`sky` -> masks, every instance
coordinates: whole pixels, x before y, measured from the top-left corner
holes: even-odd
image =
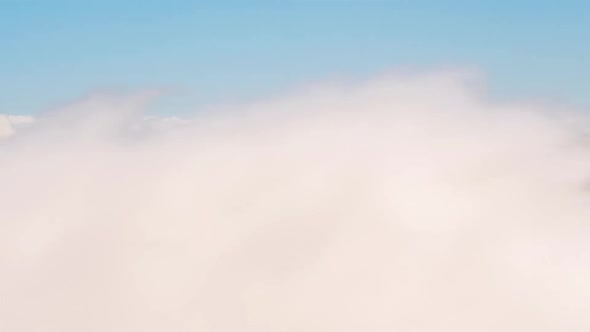
[[[228,1],[0,0],[0,332],[67,332],[90,331],[135,332],[187,331],[426,332],[590,332],[590,156],[588,144],[590,129],[588,3],[568,1],[327,1]]]
[[[256,99],[308,83],[336,78],[351,79],[364,78],[398,68],[426,69],[463,66],[480,70],[486,77],[492,94],[502,98],[540,98],[563,101],[586,106],[590,105],[590,44],[586,41],[590,28],[590,3],[583,1],[512,0],[480,1],[451,0],[385,1],[326,0],[248,1],[200,1],[178,0],[157,1],[111,0],[68,1],[64,0],[0,0],[0,113],[19,114],[34,114],[97,90],[134,90],[152,88],[165,90],[169,95],[158,106],[160,110],[193,111],[210,104]]]

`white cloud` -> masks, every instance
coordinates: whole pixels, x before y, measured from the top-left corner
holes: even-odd
[[[6,115],[1,115],[0,113],[0,137],[5,137],[13,135],[14,131],[14,130],[11,123],[9,119]]]
[[[16,130],[28,126],[34,122],[34,118],[32,116],[14,115],[0,114],[0,139],[12,136]]]
[[[267,101],[200,115],[188,120],[146,118],[140,113],[150,96],[96,96],[43,116],[0,146],[0,271],[2,332],[45,331],[398,331],[588,331],[590,299],[590,209],[588,187],[590,156],[584,141],[587,116],[580,112],[488,101],[470,87],[475,81],[458,72],[392,75],[362,83],[325,85]],[[0,128],[10,128],[17,122],[4,116]]]

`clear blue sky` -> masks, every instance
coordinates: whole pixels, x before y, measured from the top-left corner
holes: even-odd
[[[53,104],[68,101],[94,89],[167,87],[182,92],[168,98],[168,106],[183,110],[221,101],[260,97],[301,83],[337,76],[363,77],[397,66],[433,68],[449,65],[468,65],[481,68],[488,74],[493,91],[502,96],[547,96],[590,105],[590,1],[504,0],[381,0],[285,0],[232,1],[164,0],[0,0],[0,113],[34,113]]]

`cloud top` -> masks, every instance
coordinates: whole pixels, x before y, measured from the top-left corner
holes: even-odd
[[[515,331],[588,331],[590,327],[590,239],[589,164],[586,115],[579,111],[487,100],[478,80],[458,71],[426,73],[398,73],[363,82],[319,85],[265,101],[198,114],[189,119],[147,117],[141,113],[152,94],[95,96],[39,117],[21,131],[16,124],[31,122],[31,118],[0,116],[0,131],[5,137],[0,145],[0,270],[2,330],[9,332],[42,331],[267,331]]]

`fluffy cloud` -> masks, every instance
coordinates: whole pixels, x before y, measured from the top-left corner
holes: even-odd
[[[0,144],[0,271],[2,332],[134,331],[429,331],[590,331],[590,206],[588,191],[590,164],[587,142],[587,117],[584,112],[516,103],[505,104],[486,99],[478,80],[462,73],[438,72],[423,74],[395,74],[365,82],[320,85],[274,99],[196,115],[190,119],[153,119],[141,114],[152,93],[129,96],[98,95],[47,114]],[[14,121],[0,116],[1,132],[12,134]]]
[[[14,134],[16,129],[30,125],[34,121],[34,117],[28,116],[10,115],[0,114],[0,138],[3,138],[11,136]]]
[[[11,135],[15,132],[14,131],[11,124],[6,115],[0,115],[0,137],[6,137]]]

